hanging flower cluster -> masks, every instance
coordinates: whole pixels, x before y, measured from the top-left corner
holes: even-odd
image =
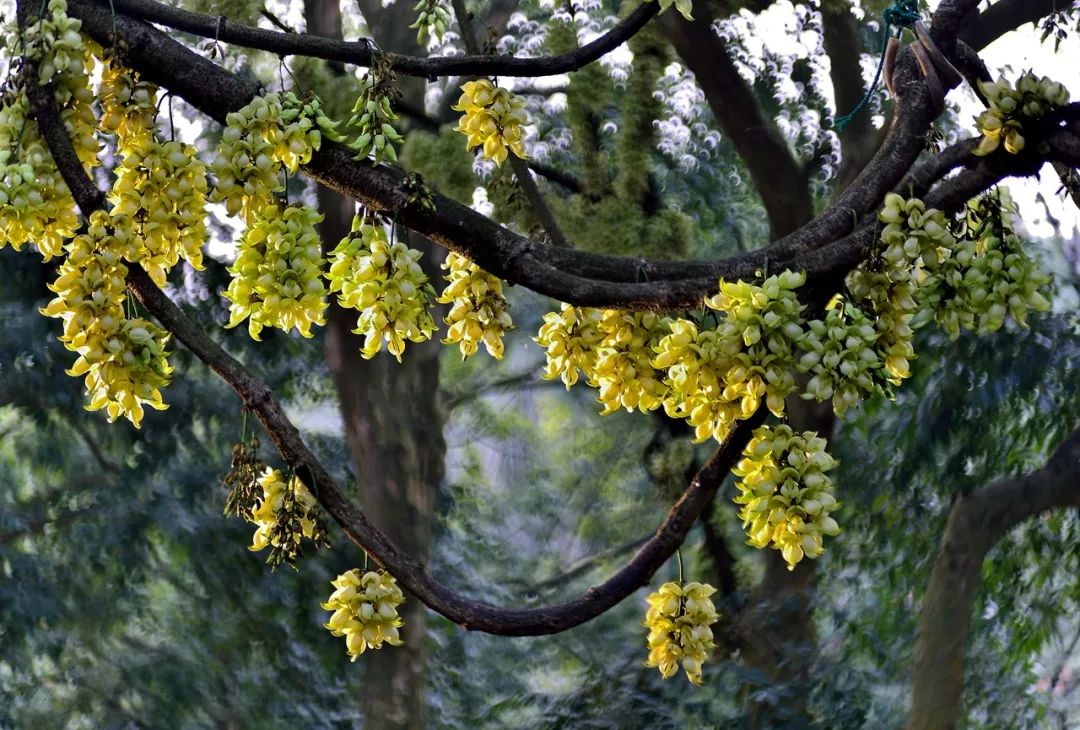
[[[717,590],[708,584],[693,582],[683,585],[669,581],[647,597],[649,607],[643,625],[649,629],[647,640],[649,656],[645,666],[658,668],[664,679],[672,677],[677,671],[680,661],[689,681],[696,685],[702,685],[702,666],[714,644],[711,626],[720,618],[710,597]]]
[[[786,271],[780,274],[768,277],[760,286],[744,282],[720,282],[720,293],[705,300],[706,305],[725,314],[718,329],[725,353],[732,360],[725,375],[725,399],[740,402],[743,419],[755,413],[762,398],[773,414],[780,415],[784,412],[784,399],[796,389],[792,374],[795,364],[793,344],[799,340],[802,330],[801,306],[795,292],[806,280],[805,272]]]
[[[748,543],[757,548],[771,546],[781,552],[790,570],[804,558],[818,558],[823,552],[823,536],[837,535],[840,529],[830,513],[840,508],[833,494],[833,483],[825,473],[838,464],[826,451],[826,440],[813,432],[794,433],[790,427],[783,425],[774,428],[766,426],[756,429],[733,473],[743,479],[735,485],[739,493],[733,501],[743,506],[739,513],[749,537]]]
[[[463,358],[474,355],[482,342],[492,358],[502,359],[504,351],[503,335],[514,327],[509,312],[509,304],[502,292],[502,280],[484,271],[464,256],[451,251],[442,267],[450,272],[445,277],[448,283],[437,302],[452,305],[445,321],[449,327],[447,335],[443,342],[447,344],[458,344]]]
[[[1020,153],[1025,148],[1025,140],[1022,134],[1024,119],[1040,119],[1051,110],[1067,105],[1069,101],[1069,94],[1063,85],[1046,77],[1040,78],[1030,72],[1025,72],[1013,87],[1003,77],[995,82],[979,82],[979,88],[990,106],[976,118],[976,124],[983,137],[975,151],[976,155],[984,156],[990,154],[1003,144],[1006,151],[1012,154]]]
[[[274,327],[287,332],[295,327],[302,337],[312,337],[311,326],[325,324],[326,288],[321,276],[322,257],[319,237],[313,226],[323,218],[314,208],[305,204],[295,204],[283,207],[276,204],[267,204],[255,212],[238,246],[237,259],[229,269],[233,277],[224,295],[230,302],[230,319],[226,326],[235,327],[246,319],[250,336],[258,342],[263,327]]]
[[[283,562],[293,564],[302,554],[301,540],[308,537],[318,548],[327,544],[326,529],[318,510],[316,499],[298,477],[291,473],[288,477],[278,470],[266,466],[258,482],[261,492],[257,505],[252,509],[250,519],[257,527],[248,550],[259,551],[272,547],[268,563],[275,568]]]
[[[835,414],[841,415],[873,392],[875,387],[874,372],[880,368],[881,362],[875,350],[879,334],[862,310],[838,298],[827,310],[825,319],[808,321],[805,332],[799,342],[799,348],[803,353],[798,362],[798,371],[812,375],[806,386],[806,397],[812,397],[820,402],[831,398]]]
[[[596,351],[596,361],[593,371],[593,378],[599,391],[598,399],[604,406],[602,413],[609,414],[621,408],[631,411],[636,408],[644,413],[659,408],[668,392],[662,373],[653,367],[651,360],[656,345],[667,332],[667,320],[652,312],[626,312],[618,310],[603,310],[598,326],[602,338]]]
[[[421,253],[399,242],[390,245],[384,226],[377,222],[369,223],[358,216],[353,218],[352,233],[342,240],[331,254],[328,277],[330,292],[337,292],[340,306],[360,311],[355,333],[365,337],[362,355],[367,358],[375,357],[385,341],[387,348],[400,362],[406,341],[421,342],[429,339],[435,330],[435,324],[428,310],[435,293],[420,265]]]
[[[398,96],[393,69],[386,54],[378,54],[363,78],[361,91],[352,110],[353,114],[348,123],[348,127],[354,127],[357,135],[350,146],[357,151],[355,159],[364,160],[373,157],[375,166],[386,160],[395,164],[398,158],[394,145],[403,143],[404,139],[394,128],[393,123],[399,118],[392,108],[392,102]]]
[[[426,45],[430,39],[434,39],[437,43],[441,43],[447,28],[451,23],[450,13],[442,0],[420,0],[413,9],[419,13],[416,20],[409,29],[417,29],[417,43],[422,47]]]
[[[126,260],[140,263],[159,287],[163,287],[169,270],[182,258],[197,269],[202,269],[202,247],[207,237],[206,220],[207,179],[205,166],[198,158],[195,148],[178,141],[162,142],[154,134],[127,137],[120,165],[116,168],[116,181],[109,195],[113,207],[110,213],[116,226],[130,229],[129,248],[125,255]]]
[[[545,379],[561,378],[567,389],[577,382],[580,372],[591,385],[595,380],[596,353],[604,335],[600,328],[602,311],[597,309],[576,307],[564,303],[560,312],[547,313],[535,341],[546,350],[546,366],[543,375]]]
[[[123,45],[105,50],[98,96],[102,108],[101,131],[117,136],[119,154],[126,155],[131,147],[138,148],[152,136],[157,116],[157,87],[140,79],[140,75],[122,62]],[[118,39],[118,44],[123,44],[123,39]]]
[[[226,124],[217,156],[210,166],[217,180],[211,196],[211,202],[223,202],[230,215],[243,214],[248,221],[273,200],[274,194],[285,189],[282,169],[294,174],[300,165],[309,162],[314,151],[319,150],[324,131],[333,134],[334,123],[323,114],[318,98],[302,101],[292,91],[284,94],[273,93],[257,97],[241,109],[226,116]]]
[[[141,425],[145,405],[161,410],[167,407],[162,401],[160,389],[168,384],[172,368],[167,364],[165,348],[169,334],[151,321],[125,315],[126,268],[117,252],[110,220],[104,212],[96,211],[91,215],[86,232],[74,238],[66,247],[66,258],[60,266],[57,279],[49,287],[58,295],[41,312],[47,316],[60,318],[65,328],[60,341],[79,356],[67,374],[84,377],[90,399],[87,410],[105,409],[110,423],[123,415],[137,427]]]
[[[393,577],[384,571],[369,571],[362,574],[357,568],[338,576],[332,583],[336,589],[322,608],[334,612],[325,626],[335,636],[345,636],[348,656],[354,661],[367,649],[379,649],[385,644],[396,646],[403,644],[398,631],[403,624],[397,609],[404,601],[404,596]]]
[[[496,87],[488,78],[467,82],[462,87],[463,92],[458,103],[451,108],[464,113],[454,131],[460,131],[467,136],[467,149],[481,148],[483,156],[499,165],[508,158],[508,150],[524,160],[526,156],[523,141],[522,128],[527,122],[524,99],[501,87]]]

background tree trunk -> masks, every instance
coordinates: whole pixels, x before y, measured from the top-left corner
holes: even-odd
[[[352,332],[356,325],[356,313],[331,304],[325,338],[325,356],[336,382],[349,450],[363,510],[377,527],[407,553],[425,563],[429,555],[436,493],[444,474],[445,443],[442,434],[445,417],[440,398],[438,341],[409,345],[400,364],[387,352],[365,361],[359,351],[363,339]],[[395,649],[368,653],[363,656],[362,705],[366,730],[393,730],[422,727],[427,724],[424,678],[427,656],[425,645],[426,610],[418,600],[407,600],[401,608],[404,645]],[[415,43],[402,12],[411,10],[410,4],[399,4],[388,10],[376,4],[362,7],[372,34],[382,46],[413,52]],[[332,247],[349,232],[354,209],[353,201],[320,186],[317,200],[325,218],[320,230],[325,246]],[[341,38],[341,12],[337,0],[304,0],[309,32]],[[418,237],[409,244],[424,251],[424,268],[433,280],[439,279],[442,255]],[[423,83],[410,78],[402,87],[406,100],[422,109]]]

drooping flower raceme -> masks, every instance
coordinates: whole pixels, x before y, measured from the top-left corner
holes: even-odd
[[[600,328],[602,310],[563,304],[560,312],[547,313],[535,341],[546,349],[546,366],[543,375],[545,379],[561,378],[567,389],[577,382],[580,372],[591,385],[595,379],[595,369],[598,356],[598,349],[603,339],[603,333]]]
[[[396,646],[403,644],[398,630],[403,624],[397,609],[404,601],[404,596],[393,577],[384,571],[369,571],[362,574],[357,568],[338,576],[332,583],[336,589],[327,602],[322,604],[322,608],[334,612],[325,626],[335,636],[345,636],[348,655],[354,662],[366,649],[379,649],[385,644]]]
[[[514,327],[509,312],[509,304],[502,293],[502,280],[484,271],[464,256],[451,252],[442,266],[449,271],[445,278],[449,282],[437,302],[452,305],[445,321],[449,328],[447,335],[443,342],[447,344],[457,343],[464,359],[476,353],[482,342],[489,354],[497,359],[501,359],[504,351],[503,335]]]
[[[736,487],[739,493],[733,500],[743,506],[738,514],[749,536],[748,543],[757,548],[771,547],[780,550],[790,570],[805,557],[817,559],[823,552],[823,536],[837,534],[840,528],[830,514],[841,506],[834,497],[832,480],[824,473],[836,466],[836,462],[826,451],[826,440],[813,432],[794,433],[790,427],[783,425],[774,428],[766,426],[757,429],[732,473],[741,478]]]
[[[645,666],[658,668],[665,680],[676,674],[680,661],[689,681],[696,685],[702,685],[702,666],[710,650],[715,647],[711,626],[720,618],[710,597],[716,589],[707,584],[692,582],[682,585],[673,581],[662,585],[658,591],[649,595],[647,599],[649,606],[643,625],[649,629],[647,640],[649,656]]]
[[[51,288],[57,295],[41,313],[63,320],[64,332],[60,339],[67,348],[79,355],[68,375],[85,376],[85,386],[91,398],[87,410],[105,409],[110,422],[123,415],[137,427],[141,425],[144,405],[160,410],[166,408],[159,389],[168,384],[172,369],[166,361],[165,345],[169,335],[161,327],[143,318],[126,316],[124,308],[127,270],[115,243],[114,230],[106,213],[96,210],[90,217],[86,233],[77,236],[65,246],[66,257]]]
[[[375,357],[385,341],[388,350],[400,361],[406,341],[421,342],[430,338],[436,327],[429,308],[435,293],[420,265],[421,252],[410,248],[400,242],[390,245],[384,225],[354,217],[351,234],[343,239],[331,254],[328,278],[331,292],[337,292],[340,306],[360,311],[355,333],[365,337],[362,355],[366,358]]]
[[[526,158],[521,127],[527,123],[524,99],[501,87],[496,87],[488,78],[475,81],[466,82],[462,87],[463,92],[457,104],[451,108],[464,113],[454,131],[459,131],[467,136],[467,149],[481,148],[483,156],[499,165],[506,160],[509,151],[521,158]]]
[[[315,542],[316,547],[325,542],[325,529],[318,514],[317,500],[296,475],[285,476],[280,470],[267,467],[257,481],[263,492],[258,503],[251,512],[251,520],[257,527],[249,550],[260,551],[271,546],[280,557],[276,562],[293,562],[299,556],[301,539],[307,538]]]
[[[836,415],[842,415],[862,399],[871,395],[875,387],[874,374],[882,365],[875,349],[879,334],[861,309],[838,298],[827,310],[825,319],[808,321],[798,348],[804,352],[798,361],[798,370],[811,375],[803,397],[814,398],[820,402],[831,398]]]
[[[311,326],[325,324],[326,288],[321,275],[322,256],[319,237],[313,226],[323,218],[314,208],[305,204],[294,204],[283,208],[275,204],[267,204],[255,213],[239,244],[237,259],[230,268],[233,278],[223,296],[231,301],[229,327],[235,327],[246,319],[251,337],[257,341],[263,327],[274,327],[287,332],[294,327],[304,337],[312,337]]]
[[[609,414],[621,408],[631,411],[635,409],[646,412],[659,408],[667,394],[662,373],[652,366],[651,359],[655,346],[666,333],[667,320],[652,312],[626,312],[619,310],[603,310],[598,326],[602,336],[593,373],[595,384],[599,389],[598,398],[604,407],[602,414]]]

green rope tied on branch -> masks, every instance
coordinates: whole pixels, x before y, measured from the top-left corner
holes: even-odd
[[[848,113],[835,119],[835,128],[842,130],[867,106],[878,86],[883,68],[890,27],[896,27],[898,39],[904,28],[909,28],[921,18],[918,8],[918,0],[894,0],[893,5],[884,11],[881,31],[881,43],[879,63],[871,86],[853,109]]]

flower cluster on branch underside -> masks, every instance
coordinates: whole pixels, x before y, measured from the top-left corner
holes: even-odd
[[[720,619],[710,598],[715,592],[715,587],[697,582],[682,583],[668,582],[646,598],[649,607],[643,625],[650,630],[647,637],[649,653],[645,666],[657,668],[665,679],[673,677],[681,663],[688,680],[695,685],[702,685],[702,666],[710,650],[715,647],[711,625]]]
[[[1013,87],[1003,77],[995,82],[979,82],[979,89],[986,98],[988,108],[976,118],[977,129],[984,135],[975,151],[976,155],[984,156],[993,153],[1002,143],[1007,153],[1018,154],[1027,145],[1023,133],[1024,120],[1038,120],[1051,111],[1069,103],[1069,94],[1063,85],[1046,77],[1041,78],[1030,72],[1025,72]]]

